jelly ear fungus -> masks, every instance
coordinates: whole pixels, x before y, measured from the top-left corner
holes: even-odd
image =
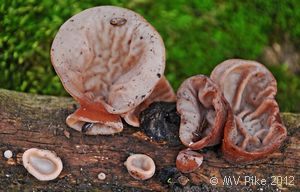
[[[120,117],[130,113],[138,114],[140,112],[134,112],[136,108],[148,98],[161,80],[166,81],[163,77],[165,66],[165,49],[163,41],[158,33],[143,17],[132,11],[122,8],[110,6],[101,6],[88,9],[81,12],[72,17],[63,24],[56,35],[51,48],[51,60],[55,70],[60,78],[65,89],[72,97],[80,103],[80,108],[67,118],[67,124],[74,129],[85,132],[87,134],[110,134],[122,131],[123,127]],[[130,121],[136,117],[132,114],[132,118],[125,118],[130,124],[137,125],[139,124],[138,120]]]
[[[176,165],[177,169],[184,173],[192,172],[198,168],[202,163],[203,157],[200,153],[190,150],[199,150],[205,147],[215,145],[220,143],[223,136],[224,125],[228,125],[228,108],[229,106],[218,86],[209,78],[203,75],[198,75],[189,78],[182,83],[177,92],[177,110],[180,115],[181,119],[179,134],[180,139],[184,145],[189,148],[179,152],[176,161]]]
[[[279,112],[279,108],[275,98],[277,90],[277,84],[275,79],[265,66],[254,61],[231,59],[233,60],[228,60],[218,65],[211,74],[211,79],[217,83],[229,103],[232,111],[229,110],[229,119],[233,119],[233,121],[225,126],[222,150],[225,159],[234,163],[250,163],[265,157],[277,149],[286,137],[287,133],[286,129],[281,120]]]
[[[191,149],[196,150],[202,149],[203,147],[216,145],[216,144],[220,143],[223,136],[223,128],[227,119],[227,105],[222,93],[219,89],[217,85],[207,77],[203,75],[198,75],[189,78],[182,83],[178,90],[177,95],[177,110],[181,117],[181,121],[179,133],[179,136],[183,144]]]

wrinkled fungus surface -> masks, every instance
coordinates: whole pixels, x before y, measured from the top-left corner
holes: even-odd
[[[198,150],[203,148],[203,147],[216,145],[216,144],[220,143],[223,136],[223,131],[225,123],[227,119],[227,109],[228,107],[222,93],[216,84],[209,78],[203,75],[198,75],[189,78],[182,83],[178,90],[177,95],[177,110],[180,115],[181,119],[179,134],[180,139],[184,145],[188,147],[193,150]]]
[[[172,146],[176,146],[180,144],[180,141],[178,133],[179,131],[180,118],[176,111],[176,105],[175,103],[163,102],[156,102],[151,104],[148,108],[141,113],[141,129],[147,136],[156,141],[162,142],[163,141],[167,143],[165,144]]]
[[[39,180],[44,181],[52,180],[56,178],[60,173],[61,172],[63,167],[61,159],[53,152],[46,150],[31,148],[24,152],[23,156],[22,157],[23,164],[27,171]]]
[[[53,42],[51,50],[51,61],[66,90],[80,103],[80,108],[68,117],[66,121],[69,126],[79,131],[83,130],[87,134],[112,134],[122,131],[123,126],[119,115],[125,116],[125,120],[130,124],[135,126],[139,124],[138,120],[132,120],[138,112],[134,112],[137,107],[149,97],[162,78],[165,86],[167,81],[163,76],[165,65],[165,50],[163,42],[159,34],[143,17],[132,11],[122,8],[110,6],[101,6],[85,10],[68,19],[60,28]],[[134,115],[126,118],[126,113],[134,113]],[[86,122],[93,124],[87,127]],[[172,88],[168,92],[173,93]]]
[[[275,79],[269,70],[261,64],[254,61],[241,60],[237,59],[231,59],[233,60],[228,60],[218,65],[211,74],[211,79],[216,82],[227,100],[232,110],[233,111],[229,111],[229,119],[232,119],[232,123],[225,126],[222,150],[225,158],[229,161],[246,163],[260,159],[271,153],[279,147],[282,142],[286,137],[286,129],[281,120],[279,113],[279,108],[275,98],[277,90],[277,84]]]

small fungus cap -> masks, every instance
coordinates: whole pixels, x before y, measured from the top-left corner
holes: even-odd
[[[9,159],[13,157],[13,152],[10,150],[6,150],[3,155],[4,155],[5,158]]]
[[[100,103],[106,111],[112,114],[122,114],[132,110],[145,100],[152,92],[155,86],[159,81],[164,73],[165,65],[165,50],[163,42],[159,34],[143,17],[136,13],[127,9],[111,6],[101,6],[85,10],[75,15],[65,22],[60,28],[54,39],[51,50],[51,61],[66,90],[82,105],[82,103]]]
[[[130,175],[134,178],[138,180],[145,180],[150,178],[154,175],[155,171],[155,164],[153,160],[149,156],[142,154],[135,154],[130,156],[129,156],[124,164],[126,167]]]
[[[58,177],[58,176],[61,172],[63,168],[63,165],[61,159],[53,152],[48,150],[44,150],[35,148],[32,148],[25,151],[22,157],[23,165],[27,170],[28,172],[39,180],[42,181],[47,181],[52,180]]]
[[[180,151],[176,159],[176,168],[183,173],[189,173],[194,171],[199,168],[203,161],[203,157],[200,153],[193,151],[190,150],[190,149],[187,149]]]

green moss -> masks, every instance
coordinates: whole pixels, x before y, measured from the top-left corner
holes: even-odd
[[[163,1],[137,0],[130,1],[120,0],[87,0],[83,1],[71,0],[58,1],[46,0],[3,0],[0,7],[0,87],[26,92],[56,95],[67,95],[55,73],[50,63],[49,54],[51,43],[60,25],[71,16],[89,7],[111,4],[132,9],[144,16],[159,32],[163,37],[167,51],[167,64],[166,75],[176,89],[186,77],[200,73],[208,75],[217,64],[229,58],[258,59],[263,49],[272,40],[280,41],[284,34],[288,34],[299,50],[300,42],[300,27],[297,27],[300,19],[300,10],[295,8],[300,6],[300,2],[296,0],[284,1],[273,0],[269,1],[257,0],[252,1],[232,0],[228,1],[216,0],[191,1],[185,0],[167,0]],[[272,68],[278,81],[279,91],[278,98],[282,111],[299,111],[300,89],[299,91],[300,82],[299,77],[289,73],[284,67]]]

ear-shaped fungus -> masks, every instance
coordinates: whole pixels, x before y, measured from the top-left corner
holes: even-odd
[[[234,117],[234,121],[232,126],[225,126],[222,149],[225,159],[232,162],[248,163],[263,158],[277,149],[286,137],[286,129],[282,123],[279,114],[279,107],[274,98],[277,92],[276,81],[272,74],[262,65],[254,61],[232,59],[219,64],[213,71],[210,78],[216,82],[224,94],[232,109]]]
[[[88,9],[72,17],[61,26],[53,42],[51,52],[51,61],[67,92],[80,103],[80,108],[68,117],[67,124],[71,127],[77,130],[81,130],[87,134],[110,134],[122,131],[123,127],[120,116],[132,111],[147,99],[153,91],[155,87],[163,77],[165,66],[165,50],[163,42],[157,31],[141,16],[127,9],[110,6],[102,6]],[[139,124],[136,120],[133,124]]]
[[[56,178],[61,172],[63,167],[61,159],[53,152],[47,150],[43,150],[34,148],[32,148],[25,151],[22,157],[23,164],[27,171],[39,180],[44,181],[52,180]]]
[[[203,75],[198,75],[189,78],[182,83],[178,90],[177,95],[177,110],[181,117],[181,121],[179,133],[179,136],[183,144],[187,146],[191,149],[196,150],[202,149],[204,147],[219,144],[223,135],[223,128],[225,124],[227,117],[227,107],[226,102],[221,91],[213,81],[207,77]]]

